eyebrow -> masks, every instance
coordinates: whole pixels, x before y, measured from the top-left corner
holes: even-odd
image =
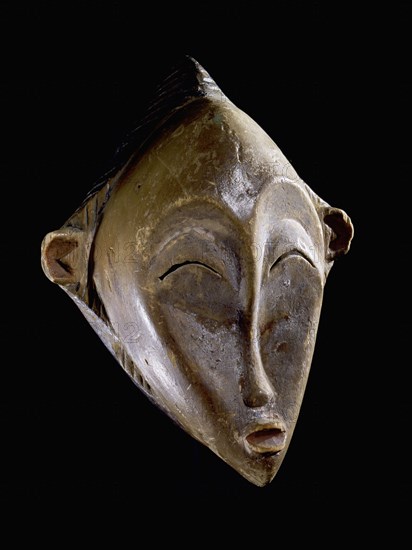
[[[189,236],[195,234],[202,240],[209,241],[214,243],[215,242],[213,238],[214,236],[211,232],[201,227],[194,226],[194,227],[187,228],[184,230],[179,230],[175,231],[172,235],[168,235],[168,238],[160,242],[156,249],[155,253],[156,255],[160,254],[163,250],[169,246],[174,246],[176,240],[180,239],[178,238]]]

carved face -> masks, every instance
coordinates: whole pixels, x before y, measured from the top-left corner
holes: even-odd
[[[102,338],[143,391],[188,432],[209,447],[251,482],[261,486],[269,483],[278,470],[290,442],[301,405],[314,348],[325,280],[334,253],[347,251],[349,221],[341,211],[325,209],[335,233],[328,228],[311,195],[272,140],[250,118],[227,101],[201,100],[179,112],[146,148],[143,154],[136,155],[118,175],[94,237],[88,270],[105,313],[105,329],[99,329]]]

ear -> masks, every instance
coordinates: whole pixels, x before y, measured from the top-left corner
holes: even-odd
[[[349,217],[343,210],[326,206],[323,210],[323,219],[325,226],[326,259],[332,262],[335,258],[347,253],[354,233],[353,226]]]
[[[87,266],[85,246],[85,232],[71,227],[67,227],[47,234],[44,239],[42,245],[41,259],[43,269],[47,277],[53,282],[64,286],[79,283],[87,270]]]

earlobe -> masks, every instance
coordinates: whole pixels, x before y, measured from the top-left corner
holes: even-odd
[[[82,265],[83,263],[85,235],[83,231],[69,227],[49,233],[45,237],[42,243],[41,261],[43,269],[47,277],[53,282],[63,286],[73,284],[80,282],[83,274]]]
[[[327,207],[323,209],[323,220],[325,225],[326,235],[326,258],[328,261],[332,261],[336,258],[347,253],[350,247],[350,244],[353,237],[353,226],[349,217],[343,210],[337,208]]]

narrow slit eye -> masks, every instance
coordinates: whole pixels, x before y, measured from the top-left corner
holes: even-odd
[[[280,262],[286,258],[290,256],[299,256],[306,260],[312,267],[316,267],[315,266],[313,262],[310,258],[300,251],[295,249],[293,249],[281,255],[271,266],[269,271],[272,271],[275,266]]]
[[[181,263],[172,265],[163,275],[159,276],[160,281],[162,281],[170,274],[174,272],[180,268],[186,265],[198,265],[203,267],[209,270],[214,273],[220,277],[221,277],[220,273],[219,273],[214,269],[208,265],[198,261],[186,261]]]

